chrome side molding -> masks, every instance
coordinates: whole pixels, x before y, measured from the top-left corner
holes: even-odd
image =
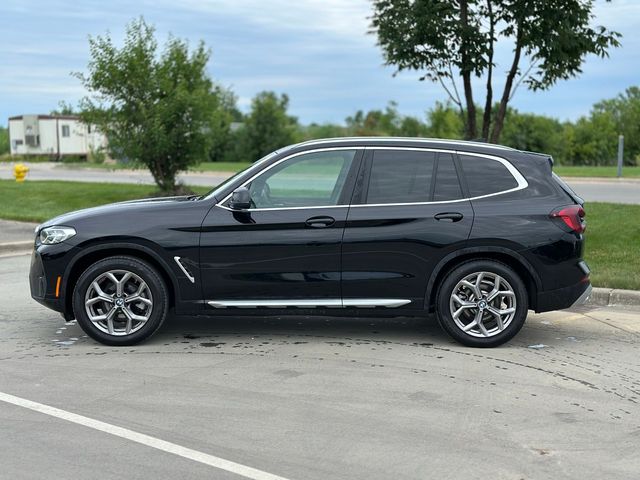
[[[179,267],[189,280],[191,283],[195,283],[195,279],[181,262],[181,257],[177,256],[174,256],[174,260]]]
[[[304,300],[282,299],[284,300],[259,300],[213,300],[206,302],[211,306],[215,308],[226,308],[230,307],[241,308],[284,308],[288,307],[309,308],[327,307],[328,308],[344,308],[348,307],[369,308],[379,307],[394,308],[409,304],[412,300],[404,299],[326,299]]]

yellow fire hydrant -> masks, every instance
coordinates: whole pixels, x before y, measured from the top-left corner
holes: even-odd
[[[16,180],[16,182],[24,182],[29,169],[25,164],[19,163],[14,166],[14,176]]]

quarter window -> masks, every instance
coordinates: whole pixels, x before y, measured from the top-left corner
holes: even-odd
[[[424,202],[430,201],[432,179],[435,161],[435,152],[429,152],[392,150],[376,150],[372,160],[370,177],[367,194],[366,203],[371,204],[405,203]]]
[[[460,159],[471,197],[475,197],[497,193],[516,188],[518,185],[517,181],[504,164],[491,159],[469,155],[460,155]]]
[[[284,161],[252,180],[248,187],[251,194],[252,208],[275,208],[321,206],[330,206],[338,204],[349,171],[357,150],[336,150],[323,152],[313,152],[297,156]]]

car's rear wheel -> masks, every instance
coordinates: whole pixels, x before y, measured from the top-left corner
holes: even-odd
[[[137,258],[125,256],[107,257],[97,262],[85,270],[76,283],[73,295],[74,312],[80,326],[89,336],[102,343],[109,345],[133,345],[151,336],[160,326],[166,317],[168,308],[168,295],[166,286],[157,271],[149,264]]]
[[[477,260],[463,263],[447,274],[438,292],[436,309],[439,322],[445,331],[462,344],[475,347],[493,347],[503,344],[515,336],[525,323],[528,307],[528,298],[526,289],[522,280],[514,270],[505,264],[491,260]]]

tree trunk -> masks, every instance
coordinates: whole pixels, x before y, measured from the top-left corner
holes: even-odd
[[[174,193],[176,189],[175,180],[175,173],[165,172],[162,166],[162,161],[154,161],[150,170],[155,182],[158,187],[162,192],[167,193]]]
[[[487,7],[490,25],[489,31],[490,41],[488,56],[488,72],[486,86],[486,95],[485,106],[483,114],[482,135],[482,139],[488,142],[491,123],[493,97],[492,84],[493,59],[494,55],[494,45],[495,23],[492,7],[492,0],[487,0]]]
[[[500,139],[506,113],[507,107],[511,93],[514,79],[518,71],[518,67],[522,48],[520,30],[518,26],[518,33],[516,37],[516,46],[513,60],[511,68],[508,74],[499,107],[498,112],[494,121],[493,130],[491,134],[490,141],[492,143],[498,143]]]
[[[468,43],[466,40],[468,25],[468,4],[467,0],[460,1],[460,11],[462,27],[463,31],[461,45],[461,56],[462,64],[461,73],[463,80],[463,84],[465,97],[467,118],[465,124],[465,139],[473,139],[477,137],[476,112],[475,104],[473,98],[471,79],[471,71],[469,68],[469,60],[467,51],[468,47]]]

